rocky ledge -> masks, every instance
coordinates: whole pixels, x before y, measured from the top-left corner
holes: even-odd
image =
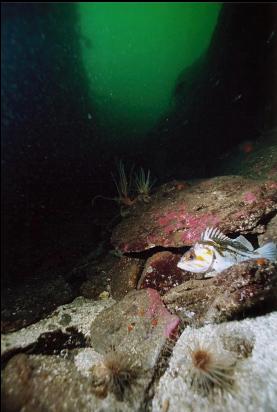
[[[207,226],[216,226],[227,234],[243,233],[260,234],[265,231],[265,223],[277,211],[277,183],[269,180],[253,180],[238,176],[222,176],[201,181],[191,186],[184,182],[175,182],[161,186],[153,196],[148,204],[137,203],[130,209],[130,216],[126,217],[113,231],[111,241],[115,248],[124,253],[131,252],[139,252],[159,246],[167,248],[189,246],[195,243]]]

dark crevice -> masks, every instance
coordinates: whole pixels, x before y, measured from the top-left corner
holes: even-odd
[[[263,225],[267,226],[270,221],[277,215],[277,212],[275,211],[273,211],[269,213],[268,214],[263,216],[258,223],[262,225]]]
[[[145,405],[145,411],[150,412],[152,409],[152,400],[155,394],[155,389],[158,385],[159,381],[166,371],[169,365],[173,350],[177,342],[178,339],[176,335],[176,339],[168,339],[163,348],[156,363],[154,372],[153,377],[150,382],[147,389],[145,391],[145,397],[144,401]],[[179,331],[179,336],[181,335],[181,331]]]
[[[275,287],[272,291],[272,289],[268,291],[268,295],[262,300],[253,307],[240,312],[235,316],[234,316],[229,320],[232,321],[241,321],[247,318],[255,318],[260,316],[264,316],[272,312],[277,310],[277,288]]]
[[[12,349],[6,352],[2,355],[1,356],[1,369],[3,370],[10,359],[14,356],[21,353],[28,353],[28,351],[32,349],[33,345],[32,343],[24,348],[18,348]]]
[[[166,252],[164,251],[170,252],[176,255],[185,253],[191,246],[175,247],[167,247],[157,246],[155,247],[144,251],[136,252],[124,253],[124,256],[127,256],[133,258],[139,258],[147,260],[149,258],[155,254],[161,252]]]
[[[58,355],[64,350],[80,349],[81,348],[89,347],[89,343],[85,336],[74,327],[67,327],[64,333],[61,329],[59,329],[49,332],[42,333],[35,342],[31,344],[24,348],[17,348],[6,352],[1,358],[1,368],[4,368],[9,360],[15,355],[20,353],[24,353],[30,355]]]
[[[30,354],[55,355],[59,354],[61,350],[68,349],[83,348],[88,346],[88,342],[82,333],[78,331],[75,327],[68,327],[64,333],[60,328],[54,331],[48,332],[41,334],[33,346],[28,352]]]

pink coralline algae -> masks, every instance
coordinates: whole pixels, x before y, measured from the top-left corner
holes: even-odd
[[[159,246],[179,248],[185,246],[191,246],[200,238],[201,234],[207,227],[216,226],[225,234],[246,233],[257,233],[258,222],[276,210],[277,185],[273,181],[267,180],[253,180],[238,176],[221,176],[202,181],[182,191],[175,190],[165,193],[162,187],[155,192],[148,204],[136,204],[128,217],[124,218],[113,231],[111,241],[115,248],[125,253],[142,251]]]
[[[174,222],[164,227],[164,231],[167,235],[168,234],[172,233],[178,230],[183,228],[184,224],[181,220],[180,222],[177,221]]]
[[[199,240],[201,235],[204,230],[208,227],[216,226],[219,223],[219,219],[217,217],[210,214],[206,214],[208,215],[192,216],[188,216],[187,219],[187,223],[190,230],[183,233],[182,238],[185,244],[190,244],[194,243]]]
[[[243,198],[244,202],[251,204],[252,203],[258,200],[257,199],[257,198],[255,194],[251,192],[246,192],[245,194],[244,192]]]
[[[191,244],[198,240],[199,240],[201,234],[207,226],[215,226],[219,222],[218,218],[210,213],[206,214],[201,214],[197,215],[187,212],[186,213],[184,209],[180,209],[173,212],[168,212],[163,215],[156,218],[158,223],[161,227],[161,231],[165,234],[168,235],[178,231],[185,231],[181,237],[185,244]],[[189,231],[187,230],[189,227]]]
[[[153,218],[159,225],[160,226],[162,231],[167,235],[172,233],[183,228],[185,223],[186,215],[183,209],[172,211],[167,211],[162,214],[163,215],[158,214],[156,217],[154,214]]]
[[[170,338],[173,334],[174,335],[178,327],[180,320],[178,316],[172,314],[167,310],[162,301],[159,294],[156,290],[148,288],[147,292],[149,300],[149,307],[145,315],[151,319],[156,318],[162,318],[165,323],[164,330],[164,334],[166,338]]]
[[[180,221],[184,220],[186,217],[185,211],[182,209],[178,209],[180,210],[165,212],[162,216],[158,215],[157,218],[158,223],[162,226],[166,226],[170,224],[178,223]]]

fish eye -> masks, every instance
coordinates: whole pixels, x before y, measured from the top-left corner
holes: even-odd
[[[194,255],[193,251],[188,251],[186,255],[186,260],[193,260],[194,259]]]

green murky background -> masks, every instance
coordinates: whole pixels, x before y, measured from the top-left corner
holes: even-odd
[[[123,2],[109,3],[96,2],[94,3],[80,3],[79,8],[83,61],[89,79],[91,96],[97,111],[97,116],[102,128],[111,140],[142,136],[155,125],[160,116],[168,111],[172,105],[172,92],[179,74],[199,57],[208,46],[221,8],[221,3],[200,3],[166,2],[162,3],[146,2]]]

